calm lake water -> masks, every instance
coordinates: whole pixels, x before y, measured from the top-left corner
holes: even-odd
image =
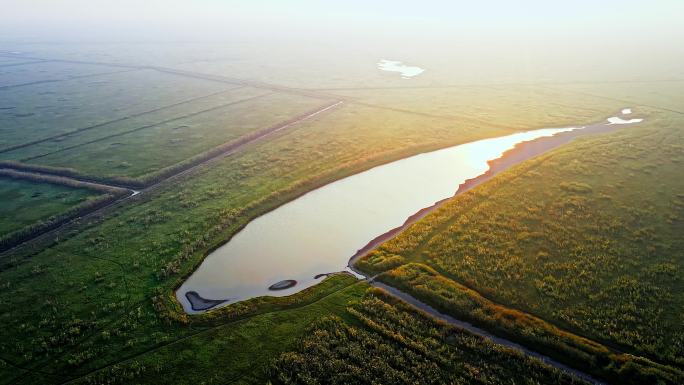
[[[194,313],[185,293],[192,291],[207,299],[226,299],[225,304],[265,295],[280,296],[293,294],[320,281],[315,275],[345,270],[350,257],[375,237],[403,224],[409,216],[437,202],[454,195],[460,184],[487,171],[488,161],[499,157],[518,143],[573,130],[573,128],[537,130],[469,143],[411,157],[380,166],[321,187],[254,220],[228,242],[209,255],[195,273],[178,289],[177,296],[187,312]],[[297,285],[286,290],[270,291],[267,287],[280,281],[290,279],[297,280]]]
[[[454,195],[462,182],[485,174],[489,168],[488,161],[500,158],[503,153],[520,143],[526,142],[518,153],[510,155],[509,163],[517,163],[568,142],[577,136],[614,130],[617,125],[637,123],[642,119],[627,120],[614,116],[605,122],[577,128],[542,129],[477,141],[414,156],[376,167],[329,184],[308,193],[252,221],[228,242],[206,257],[201,265],[175,293],[187,313],[196,313],[185,294],[193,292],[189,297],[223,301],[219,306],[260,296],[281,296],[290,295],[318,283],[317,275],[345,270],[351,257],[376,237],[404,224],[407,218],[421,210]],[[272,285],[284,280],[296,280],[297,284],[289,289],[274,291],[267,289]],[[539,138],[548,138],[541,142],[528,142]],[[506,169],[506,165],[496,164],[495,168]],[[219,301],[209,301],[214,307]]]

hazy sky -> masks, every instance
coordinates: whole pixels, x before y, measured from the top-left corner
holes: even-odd
[[[595,36],[600,37],[625,35],[640,36],[683,37],[684,0],[580,0],[564,1],[542,0],[437,1],[431,0],[351,0],[337,1],[315,0],[13,0],[0,0],[0,39],[8,39],[15,35],[27,38],[65,37],[78,38],[188,39],[219,38],[224,34],[245,33],[260,33],[265,35],[334,33],[365,34],[372,33],[396,36],[418,34],[531,35]]]
[[[130,43],[154,43],[155,55],[145,46],[144,53],[126,60],[142,61],[156,59],[169,62],[171,51],[184,57],[177,59],[259,55],[261,62],[299,60],[299,66],[329,57],[347,57],[353,64],[356,53],[364,51],[428,63],[430,56],[434,68],[448,68],[455,72],[456,64],[469,76],[480,71],[485,79],[501,72],[501,77],[511,78],[513,72],[533,77],[546,73],[581,78],[627,78],[684,76],[681,64],[684,60],[684,0],[451,0],[336,0],[0,0],[0,49],[36,43],[56,50],[63,46],[52,43],[94,43],[89,47],[104,51],[104,43],[118,43],[117,55],[124,57],[133,48]],[[106,51],[114,55],[114,48],[110,47]],[[240,47],[252,50],[245,54]]]

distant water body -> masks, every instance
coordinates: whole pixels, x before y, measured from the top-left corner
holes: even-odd
[[[383,71],[394,72],[398,72],[403,79],[408,79],[412,78],[421,74],[425,71],[424,69],[416,66],[410,66],[406,65],[399,61],[392,61],[384,59],[377,63],[378,69]]]

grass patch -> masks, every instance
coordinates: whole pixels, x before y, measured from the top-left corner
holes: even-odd
[[[95,198],[102,194],[92,190],[19,179],[11,178],[7,176],[0,176],[0,238],[37,222],[47,220],[52,217],[57,216],[87,201]]]
[[[150,125],[138,130],[84,144],[66,150],[62,150],[27,161],[32,164],[71,169],[88,176],[107,179],[126,178],[138,178],[155,172],[209,150],[221,144],[233,141],[244,135],[272,126],[293,116],[313,109],[321,104],[320,100],[281,94],[268,94],[262,91],[216,106],[191,113],[184,117],[176,117],[165,123]]]
[[[583,382],[516,351],[496,345],[480,337],[436,321],[402,302],[394,300],[379,289],[370,289],[362,300],[349,306],[347,310],[349,321],[336,316],[323,318],[309,327],[305,337],[298,343],[294,351],[282,354],[271,365],[271,379],[274,384],[327,384],[331,383],[386,384],[431,384],[464,383],[498,384],[503,383],[535,383],[578,384]]]
[[[647,359],[626,354],[614,354],[606,347],[598,343],[562,330],[543,320],[526,313],[498,305],[483,297],[479,293],[442,276],[426,265],[410,263],[377,276],[379,280],[408,293],[443,312],[467,321],[524,345],[560,361],[582,369],[598,377],[608,379],[617,383],[632,384],[655,383],[660,381],[670,384],[676,384],[684,378],[684,373],[665,365],[660,365]]]

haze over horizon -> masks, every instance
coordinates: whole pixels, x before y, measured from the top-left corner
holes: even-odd
[[[432,67],[453,66],[453,73],[460,72],[459,79],[468,80],[472,71],[473,81],[482,78],[514,80],[519,76],[561,79],[578,80],[672,79],[684,76],[684,71],[678,64],[684,60],[684,31],[679,20],[684,13],[684,3],[677,1],[658,1],[658,8],[646,1],[607,1],[599,3],[585,0],[562,4],[535,0],[513,3],[500,0],[475,3],[431,1],[419,3],[407,1],[352,1],[335,3],[300,0],[285,3],[272,0],[250,2],[205,0],[189,3],[178,0],[138,2],[129,0],[115,2],[75,0],[56,1],[40,0],[21,1],[7,0],[0,18],[0,42],[7,47],[21,43],[25,47],[56,43],[85,46],[119,56],[116,45],[127,45],[120,50],[130,56],[139,48],[135,62],[144,62],[154,55],[168,56],[168,51],[192,57],[192,51],[210,52],[218,58],[223,58],[240,46],[261,47],[259,52],[250,54],[261,62],[278,62],[281,57],[299,57],[302,62],[314,62],[321,56],[351,57],[363,52],[376,55],[376,59],[385,57],[413,61],[430,67],[433,61],[443,62]]]
[[[220,37],[220,32],[235,32],[246,28],[254,31],[303,33],[335,31],[349,33],[382,30],[385,35],[396,36],[418,33],[443,35],[446,30],[474,35],[525,34],[534,35],[543,29],[547,36],[580,36],[602,32],[604,38],[626,33],[637,35],[682,37],[681,18],[684,5],[676,0],[647,1],[641,0],[620,1],[614,0],[598,2],[583,0],[563,3],[534,0],[526,0],[514,3],[502,0],[491,0],[480,2],[447,2],[431,0],[419,3],[406,0],[383,0],[370,2],[357,0],[336,3],[299,0],[284,2],[265,0],[249,2],[210,0],[187,2],[179,0],[164,1],[156,0],[141,2],[130,0],[111,2],[107,1],[67,0],[58,1],[42,0],[5,0],[0,20],[3,36],[11,36],[11,32],[19,30],[30,35],[39,36],[43,33],[63,32],[67,35],[86,31],[103,30],[96,37],[118,39],[122,37],[168,39],[202,37]],[[142,32],[146,35],[128,35]]]

